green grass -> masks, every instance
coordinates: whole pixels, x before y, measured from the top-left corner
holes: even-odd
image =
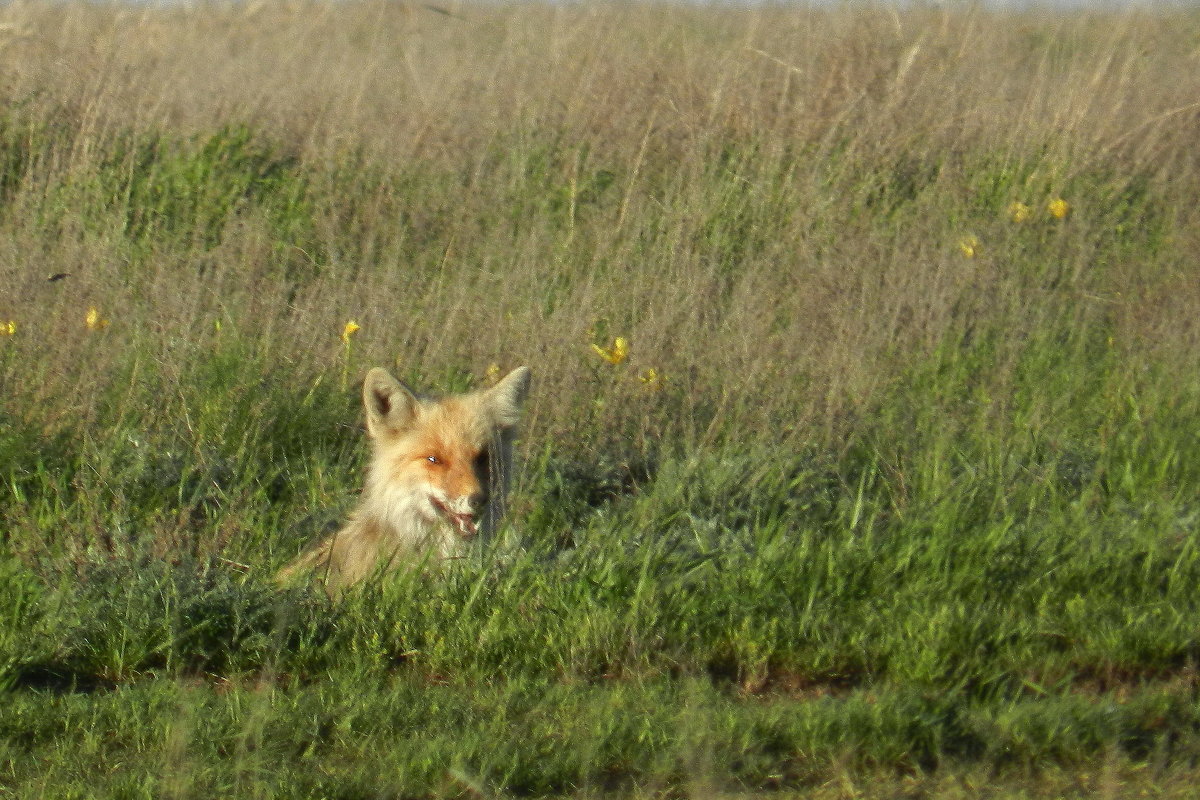
[[[1200,344],[1197,334],[1200,163],[1194,145],[1194,12],[1028,16],[965,10],[465,7],[462,18],[402,7],[171,9],[139,13],[69,4],[3,9],[0,180],[0,794],[24,797],[460,797],[465,796],[1190,797],[1200,756],[1200,552]],[[316,589],[275,587],[270,575],[352,509],[365,458],[356,383],[370,366],[385,365],[420,390],[463,391],[520,362],[535,371],[507,530],[443,573],[389,575],[332,602]],[[593,352],[628,338],[630,358],[612,365]],[[1054,197],[1071,203],[1065,219],[1047,213]],[[61,70],[79,62],[94,82]]]

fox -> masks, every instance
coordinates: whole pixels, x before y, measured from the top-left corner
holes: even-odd
[[[420,398],[383,368],[370,369],[364,380],[362,394],[372,452],[359,504],[344,526],[295,559],[276,574],[277,583],[288,583],[302,573],[321,577],[331,597],[377,572],[394,569],[404,564],[446,561],[464,556],[471,540],[495,530],[503,515],[512,466],[512,450],[531,379],[530,368],[521,365],[490,388],[442,398]]]

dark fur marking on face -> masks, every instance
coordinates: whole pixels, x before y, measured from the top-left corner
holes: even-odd
[[[482,447],[474,458],[472,463],[473,469],[479,480],[480,486],[483,487],[482,498],[479,504],[481,506],[485,505],[490,501],[489,487],[491,486],[492,466],[491,455],[487,447]]]

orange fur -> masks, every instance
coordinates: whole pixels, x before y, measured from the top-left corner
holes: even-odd
[[[277,577],[282,581],[309,570],[321,574],[332,594],[378,570],[425,558],[448,559],[460,556],[476,533],[493,531],[503,513],[515,429],[528,388],[529,368],[519,367],[490,389],[439,400],[420,400],[383,369],[372,369],[364,382],[363,395],[373,453],[360,505],[345,526],[285,567]]]

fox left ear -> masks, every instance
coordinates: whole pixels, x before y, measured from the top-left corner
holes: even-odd
[[[363,388],[363,397],[369,433],[376,440],[386,433],[400,433],[411,425],[417,411],[418,402],[414,395],[383,368],[373,368],[366,377]]]
[[[485,392],[484,399],[491,412],[495,426],[502,429],[515,427],[519,421],[522,408],[528,393],[531,377],[531,373],[528,367],[522,366],[515,369],[506,376],[495,386]]]

